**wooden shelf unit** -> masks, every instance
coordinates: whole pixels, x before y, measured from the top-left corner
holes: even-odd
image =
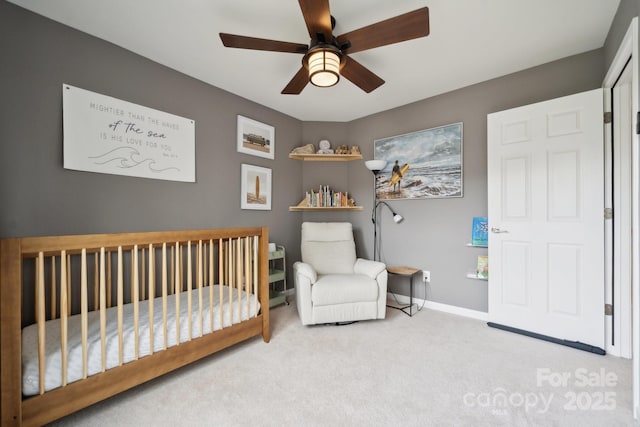
[[[306,161],[334,161],[332,162],[340,161],[344,162],[345,161],[362,160],[362,154],[296,154],[290,153],[289,158]]]
[[[362,160],[362,154],[296,154],[290,153],[289,158],[297,160],[308,161],[335,162],[344,162],[358,160]],[[298,205],[289,207],[289,211],[297,212],[300,211],[362,211],[363,207],[362,206],[316,207],[312,207],[306,206],[306,201],[304,198]]]
[[[362,211],[364,207],[360,206],[356,206],[334,207],[310,207],[306,206],[306,199],[304,199],[296,206],[290,206],[288,211]]]

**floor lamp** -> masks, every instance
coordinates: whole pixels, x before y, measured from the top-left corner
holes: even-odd
[[[373,259],[377,261],[379,260],[377,231],[378,227],[378,220],[377,211],[379,206],[382,205],[386,206],[391,212],[393,216],[393,219],[396,224],[401,222],[404,218],[399,214],[398,214],[391,208],[389,204],[384,201],[378,201],[377,198],[376,188],[377,182],[377,176],[386,165],[387,162],[383,160],[370,160],[365,162],[366,167],[374,174],[373,199],[372,220],[374,227],[374,254]]]

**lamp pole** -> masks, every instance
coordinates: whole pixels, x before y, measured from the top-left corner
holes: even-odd
[[[398,224],[404,220],[403,216],[395,212],[387,202],[383,201],[374,200],[374,206],[372,216],[372,220],[374,224],[374,260],[378,261],[378,257],[379,257],[377,245],[378,241],[377,237],[378,219],[377,210],[380,205],[386,206],[390,211],[393,216],[394,223]]]
[[[378,203],[376,190],[377,180],[377,176],[380,171],[373,171],[374,175],[373,200],[373,204],[372,219],[374,230],[374,244],[373,257],[374,261],[378,261],[377,244],[377,213]]]

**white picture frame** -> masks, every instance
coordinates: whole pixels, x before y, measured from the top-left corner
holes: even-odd
[[[272,188],[272,169],[246,164],[241,164],[241,209],[258,210],[271,210]]]
[[[270,159],[275,159],[275,129],[274,127],[246,117],[239,115],[237,117],[237,151],[243,153]]]

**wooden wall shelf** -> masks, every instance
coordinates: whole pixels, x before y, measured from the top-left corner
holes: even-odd
[[[296,154],[290,153],[289,158],[306,161],[346,161],[361,160],[363,155],[359,154]]]
[[[334,207],[310,207],[306,206],[306,199],[304,199],[296,206],[290,206],[288,211],[362,211],[364,207],[360,206],[356,206]]]

